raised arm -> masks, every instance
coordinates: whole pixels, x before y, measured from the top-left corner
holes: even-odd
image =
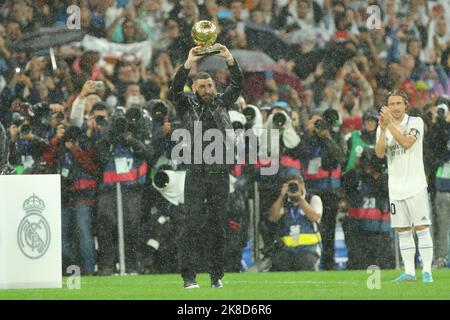
[[[230,108],[241,94],[244,87],[244,77],[242,72],[239,66],[229,50],[224,46],[220,44],[220,50],[221,52],[216,55],[223,57],[227,64],[230,74],[231,81],[230,85],[226,88],[224,93],[222,97],[226,106]]]
[[[194,63],[202,57],[195,55],[195,50],[199,47],[194,47],[189,51],[189,55],[186,61],[183,65],[179,67],[172,81],[171,87],[169,89],[168,95],[168,99],[173,103],[177,109],[182,108],[186,105],[187,101],[184,92],[184,87],[187,81],[190,70]]]
[[[385,157],[386,145],[386,133],[387,125],[389,121],[383,113],[382,112],[380,118],[379,123],[379,127],[377,131],[377,139],[375,147],[375,153],[377,157],[381,159]],[[385,106],[381,109],[384,110]]]
[[[387,120],[385,122],[387,128],[391,133],[394,139],[406,150],[410,148],[416,141],[418,137],[418,135],[422,133],[423,129],[423,125],[416,128],[412,128],[410,131],[405,134],[401,133],[394,124],[390,112],[387,107],[383,107],[381,113],[382,111],[382,117]]]

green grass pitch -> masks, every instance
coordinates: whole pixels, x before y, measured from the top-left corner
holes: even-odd
[[[219,300],[223,299],[232,300],[246,299],[251,300],[290,300],[347,299],[450,299],[450,269],[442,269],[433,271],[434,283],[430,284],[422,283],[421,271],[417,269],[418,281],[414,283],[391,283],[400,272],[392,270],[381,270],[381,288],[370,290],[367,286],[367,281],[371,274],[361,271],[304,272],[268,273],[227,273],[223,279],[224,289],[213,289],[209,287],[209,277],[206,273],[198,275],[197,279],[201,288],[188,290],[183,289],[180,275],[157,275],[94,277],[81,277],[81,289],[67,289],[67,278],[63,278],[63,289],[4,290],[0,290],[0,299],[87,299],[91,300],[110,299],[135,299],[180,300],[186,299],[195,300]]]

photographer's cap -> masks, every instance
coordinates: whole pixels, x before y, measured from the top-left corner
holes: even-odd
[[[109,106],[106,102],[102,101],[99,101],[95,103],[92,108],[93,111],[98,110],[107,110],[107,111],[109,110]]]
[[[375,110],[371,109],[369,110],[368,110],[363,113],[363,118],[362,116],[363,121],[368,120],[374,120],[378,121],[379,119],[379,115]]]
[[[291,111],[287,102],[285,101],[278,101],[273,104],[272,108],[280,108],[289,113],[290,111],[291,113]]]
[[[266,102],[263,103],[259,106],[259,110],[262,111],[271,111],[272,107],[272,105],[270,103]]]

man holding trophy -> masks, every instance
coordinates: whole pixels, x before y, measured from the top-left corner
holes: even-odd
[[[197,46],[190,50],[188,57],[183,66],[178,69],[172,83],[169,93],[169,99],[173,102],[185,128],[189,131],[191,139],[191,161],[187,165],[185,184],[184,204],[186,208],[180,228],[178,254],[179,268],[184,281],[184,288],[200,288],[196,280],[196,264],[199,260],[199,244],[206,242],[211,246],[208,251],[210,255],[208,268],[211,278],[211,288],[222,288],[222,278],[224,274],[224,258],[227,199],[229,191],[229,180],[228,165],[224,163],[217,163],[207,164],[202,161],[196,161],[194,143],[202,145],[202,155],[206,145],[203,141],[203,135],[209,129],[218,129],[223,135],[223,159],[225,159],[226,147],[226,132],[233,129],[228,111],[240,95],[244,84],[244,77],[237,63],[228,49],[220,44],[214,44],[217,36],[216,29],[213,23],[205,20],[196,23],[192,29],[192,37]],[[192,75],[192,93],[184,93],[184,87],[188,79],[191,67],[203,57],[213,54],[224,58],[230,71],[231,83],[223,93],[217,93],[214,82],[209,74],[205,72],[200,72]],[[194,131],[203,133],[194,135]]]

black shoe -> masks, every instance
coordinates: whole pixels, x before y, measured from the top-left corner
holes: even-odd
[[[212,278],[211,281],[211,288],[223,288],[223,284],[221,280],[221,279],[216,278]]]
[[[184,280],[184,288],[187,289],[191,289],[200,288],[200,287],[196,281],[194,280]]]

